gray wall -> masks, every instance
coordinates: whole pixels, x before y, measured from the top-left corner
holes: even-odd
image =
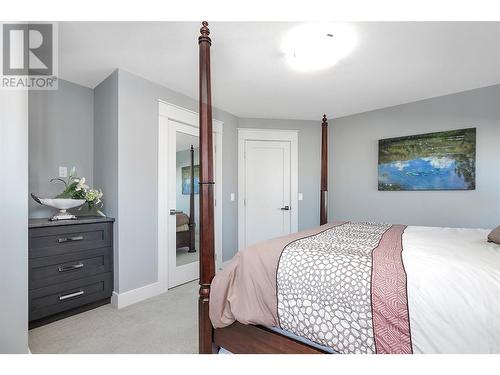
[[[330,199],[334,202],[330,207],[329,219],[344,220],[368,220],[415,225],[492,228],[500,224],[500,84],[489,87],[440,97],[336,119],[330,121],[330,169],[329,173]],[[379,139],[462,128],[477,127],[476,191],[407,191],[393,192],[377,190],[377,151]]]
[[[499,222],[500,187],[499,122],[499,86],[486,88],[337,119],[330,121],[330,219],[372,220],[427,225],[478,226],[493,227]],[[94,89],[93,96],[88,89],[62,81],[58,93],[31,94],[35,102],[30,107],[30,118],[36,126],[30,140],[34,147],[30,154],[30,191],[44,193],[34,189],[38,186],[49,186],[46,179],[57,173],[57,167],[62,163],[76,165],[96,186],[104,189],[105,214],[115,217],[115,268],[115,291],[122,293],[157,281],[157,234],[158,98],[197,112],[197,101],[123,70],[117,70]],[[382,138],[466,127],[477,126],[477,190],[449,192],[377,192],[377,140]],[[299,129],[299,192],[303,192],[304,200],[299,202],[299,230],[318,225],[320,165],[320,118],[316,121],[277,120],[239,118],[214,108],[214,118],[223,121],[223,260],[229,260],[237,250],[237,199],[230,202],[230,192],[237,193],[237,128]],[[56,152],[51,149],[72,138],[81,129],[86,129],[77,134],[83,141],[69,150],[77,156],[68,161],[60,159],[68,153],[63,149]],[[61,132],[65,135],[49,143],[47,135],[58,137]]]
[[[104,193],[103,200],[104,206],[102,210],[107,216],[118,218],[118,199],[119,195],[118,188],[118,71],[116,70],[94,89],[94,99],[93,116],[94,128],[93,151],[94,157],[93,161],[94,181],[96,187],[101,188]],[[119,274],[118,270],[120,260],[119,247],[119,221],[117,220],[114,226],[114,265],[115,269],[114,278],[114,290],[119,292]]]
[[[320,177],[320,159],[321,137],[321,118],[317,121],[277,120],[240,118],[238,123],[240,128],[279,129],[294,130],[298,130],[298,192],[303,193],[303,201],[299,201],[298,229],[301,230],[317,226],[319,225],[319,199]],[[237,158],[237,149],[233,157]],[[237,144],[237,138],[232,141]]]
[[[93,90],[61,79],[58,90],[29,91],[29,192],[44,197],[53,197],[61,192],[64,187],[62,183],[57,182],[49,183],[50,179],[59,175],[59,166],[66,166],[70,170],[74,165],[77,169],[77,174],[86,178],[88,184],[92,187],[93,179]],[[30,197],[29,202],[29,217],[47,217],[54,214],[54,210],[36,203]]]
[[[0,295],[2,299],[0,311],[0,353],[28,353],[28,316],[27,253],[28,243],[27,239],[28,185],[28,93],[24,91],[10,91],[0,90],[0,195],[2,199],[2,208],[0,212],[0,238],[2,242],[0,249]]]
[[[157,216],[158,206],[157,197],[158,175],[158,99],[198,112],[197,101],[175,92],[157,84],[120,69],[118,73],[119,103],[118,159],[119,213],[118,217],[120,270],[119,290],[122,292],[152,283],[157,280]],[[235,156],[237,118],[227,113],[214,108],[213,117],[224,122],[223,139],[223,166],[224,170],[222,187],[223,201],[223,259],[230,259],[237,248],[237,228],[235,224],[237,213],[236,201],[230,202],[230,192],[236,192],[236,174],[237,162]]]
[[[194,111],[198,111],[197,101],[175,92],[157,84],[120,69],[118,73],[119,101],[119,162],[118,166],[119,182],[119,222],[120,292],[130,290],[156,281],[157,257],[157,225],[158,203],[157,197],[158,179],[158,115],[157,100],[160,99]],[[224,122],[223,135],[222,229],[223,239],[223,261],[230,260],[238,250],[238,199],[230,201],[230,194],[238,192],[238,143],[237,128],[290,129],[299,131],[299,191],[303,193],[305,199],[299,203],[299,229],[309,228],[319,224],[319,199],[320,121],[269,120],[259,119],[240,119],[226,112],[214,108],[212,117]],[[136,204],[137,198],[141,204]]]
[[[33,148],[30,154],[30,191],[40,194],[57,194],[59,188],[48,183],[49,178],[57,174],[59,165],[76,165],[80,173],[88,178],[93,185],[104,190],[104,213],[117,219],[115,225],[115,271],[115,292],[122,293],[157,281],[157,232],[158,98],[197,112],[198,108],[197,101],[152,82],[120,69],[113,73],[93,90],[62,81],[57,92],[33,93],[34,102],[30,107],[30,126],[35,129],[30,139]],[[240,119],[214,107],[213,117],[224,122],[223,135],[223,180],[222,185],[223,203],[223,260],[229,260],[237,252],[237,198],[230,202],[230,193],[237,193],[237,127],[299,129],[299,191],[303,193],[305,199],[299,203],[299,229],[309,228],[318,224],[320,122],[311,121]],[[43,211],[34,205],[30,216],[48,216],[53,211]],[[61,147],[71,138],[81,139],[67,147]]]

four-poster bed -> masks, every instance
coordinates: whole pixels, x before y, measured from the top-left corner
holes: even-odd
[[[214,197],[210,63],[211,40],[207,22],[203,22],[199,37],[200,209],[199,353],[215,353],[222,348],[232,353],[279,354],[368,353],[421,353],[500,352],[500,326],[492,326],[489,322],[496,321],[500,311],[494,309],[500,287],[500,261],[497,245],[486,242],[488,230],[422,227],[369,223],[339,222],[327,223],[328,143],[326,114],[322,121],[320,203],[320,227],[314,228],[256,244],[242,250],[215,276],[214,241]],[[481,311],[475,314],[471,306]]]
[[[209,34],[208,23],[204,21],[200,30],[201,34],[198,39],[199,47],[199,114],[200,170],[200,239],[199,318],[199,353],[211,353],[215,351],[215,346],[213,340],[213,328],[209,316],[209,306],[210,286],[215,273],[214,196],[213,156],[212,121],[211,90],[210,65],[210,51],[211,41]]]
[[[328,195],[328,133],[328,124],[326,114],[324,114],[322,121],[322,127],[321,150],[321,173],[320,196],[320,225],[323,225],[327,223]]]
[[[200,169],[200,253],[199,328],[199,353],[206,354],[215,353],[222,347],[233,353],[291,353],[320,354],[326,352],[321,349],[316,348],[262,326],[246,325],[236,322],[227,327],[214,329],[209,316],[209,303],[211,282],[215,275],[214,242],[213,158],[212,147],[212,120],[210,64],[210,53],[211,41],[208,24],[205,20],[202,25],[198,39],[199,47],[199,93]],[[321,162],[320,220],[321,224],[327,223],[327,162],[328,152],[327,130],[328,122],[325,114],[322,121]]]

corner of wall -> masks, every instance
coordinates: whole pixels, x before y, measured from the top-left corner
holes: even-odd
[[[119,228],[120,222],[119,217],[118,196],[119,192],[118,175],[118,164],[119,160],[118,149],[118,101],[118,69],[116,69],[94,88],[94,184],[103,190],[104,194],[104,211],[107,216],[115,217],[114,232],[114,290],[119,292]]]
[[[28,91],[10,91],[0,90],[0,138],[1,142],[0,153],[0,174],[2,178],[0,182],[0,195],[8,198],[4,200],[0,214],[0,236],[2,240],[0,270],[0,294],[2,298],[2,305],[8,308],[0,308],[0,353],[28,353],[28,201]]]

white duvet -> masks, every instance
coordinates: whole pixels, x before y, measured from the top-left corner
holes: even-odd
[[[408,295],[411,336],[414,353],[500,353],[500,245],[487,242],[488,230],[408,226],[403,235],[403,259],[407,277]]]

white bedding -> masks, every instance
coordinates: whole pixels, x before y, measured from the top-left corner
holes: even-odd
[[[407,226],[402,235],[402,256],[407,278],[407,291],[412,353],[500,353],[500,245],[486,242],[490,230]],[[292,240],[288,236],[263,243],[253,249],[241,252],[225,270],[218,274],[212,283],[211,306],[211,318],[216,317],[216,327],[223,327],[237,320],[245,324],[275,325],[272,313],[276,312],[276,295],[267,291],[276,289],[276,269],[284,246]],[[316,235],[321,227],[307,232],[296,233],[294,241]],[[309,343],[295,331],[285,332],[277,328],[273,328],[292,338]],[[392,325],[408,332],[405,301],[405,325]],[[390,301],[383,306],[396,306]],[[235,320],[222,321],[228,316]],[[392,242],[385,241],[385,249]],[[372,287],[370,299],[375,296]],[[260,271],[259,278],[254,277]]]
[[[403,235],[403,260],[407,275],[408,297],[412,344],[414,353],[500,353],[500,245],[487,242],[488,230],[424,227],[408,226]]]

